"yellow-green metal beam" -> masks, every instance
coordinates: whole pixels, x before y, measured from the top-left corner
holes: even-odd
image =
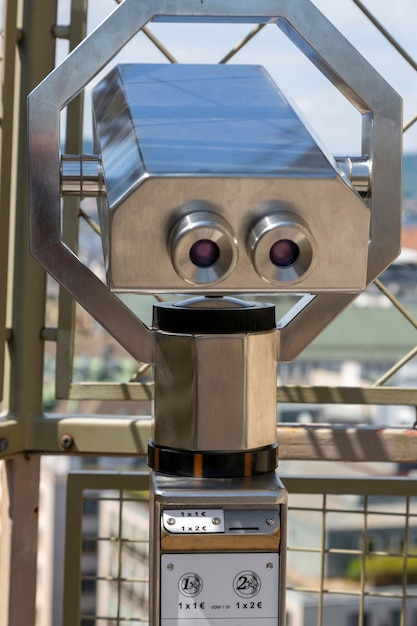
[[[417,388],[393,387],[382,387],[378,386],[366,387],[322,386],[294,385],[285,385],[278,388],[277,398],[279,403],[337,404],[374,405],[402,405],[417,406]]]
[[[20,424],[12,420],[0,423],[0,458],[8,458],[20,452],[31,454],[74,454],[102,456],[112,455],[125,456],[144,456],[147,452],[147,443],[152,436],[153,420],[149,417],[138,418],[106,416],[59,416],[34,418],[33,427],[24,433]],[[312,425],[286,424],[278,426],[277,435],[280,446],[280,459],[285,460],[319,460],[357,462],[369,462],[414,463],[417,457],[417,431],[410,423],[410,428],[385,428],[353,427],[326,425]],[[1,440],[8,442],[1,445]]]
[[[41,336],[45,318],[46,279],[43,270],[29,255],[28,238],[29,234],[28,213],[27,129],[26,100],[28,93],[54,68],[55,40],[52,33],[56,18],[57,0],[4,0],[5,41],[3,78],[7,76],[7,91],[2,93],[4,114],[1,150],[3,162],[1,197],[1,228],[7,229],[0,237],[2,246],[10,253],[7,280],[7,322],[11,332],[4,333],[9,337],[4,380],[4,410],[14,418],[1,423],[1,432],[6,434],[0,447],[8,452],[18,451],[32,437],[32,417],[42,412],[43,363],[44,345]],[[37,542],[40,460],[38,456],[10,456],[2,466],[2,475],[0,512],[1,530],[0,557],[0,623],[4,626],[36,624],[36,580]],[[0,322],[4,324],[4,275],[0,291]],[[6,266],[2,260],[2,272],[6,271]]]
[[[298,403],[376,405],[404,405],[417,406],[417,388],[413,388],[386,386],[373,386],[363,387],[291,385],[282,385],[277,388],[277,403]],[[153,383],[110,383],[82,382],[80,383],[72,383],[69,389],[68,399],[73,400],[145,401],[153,399]]]

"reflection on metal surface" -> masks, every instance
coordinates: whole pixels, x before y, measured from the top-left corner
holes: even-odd
[[[164,0],[151,9],[132,0],[125,0],[107,20],[88,38],[30,95],[29,106],[31,182],[31,205],[37,216],[32,222],[32,252],[51,273],[68,288],[75,297],[82,295],[84,305],[138,360],[153,361],[153,339],[147,328],[131,320],[129,314],[95,278],[60,242],[59,197],[59,112],[95,75],[130,38],[152,19],[165,21],[182,20],[191,14],[194,21],[217,21],[264,23],[274,21],[363,115],[363,156],[372,159],[371,187],[372,195],[367,201],[370,211],[370,241],[368,251],[367,276],[365,282],[344,284],[344,293],[337,294],[334,282],[321,286],[311,284],[305,286],[311,291],[331,289],[331,293],[320,293],[293,321],[280,331],[280,359],[292,359],[339,313],[354,299],[353,292],[363,289],[395,258],[399,248],[400,214],[391,207],[399,207],[401,191],[400,167],[401,143],[401,99],[360,55],[339,34],[311,3],[304,0],[302,6],[279,1],[272,7],[269,2],[241,2],[238,7],[229,0],[219,6],[205,3],[199,7],[189,0],[176,5]],[[41,190],[33,181],[41,179],[44,171],[48,171],[47,188]],[[352,198],[356,197],[354,189],[341,182],[340,188]],[[243,284],[229,285],[224,281],[224,289],[242,291]],[[356,201],[364,215],[367,206],[357,196]],[[41,137],[49,137],[47,149]],[[183,198],[175,198],[176,206],[181,204]],[[115,321],[121,316],[125,321],[120,324]],[[167,187],[166,191],[169,195],[173,191]],[[77,282],[72,279],[78,273]],[[162,290],[171,288],[165,285]]]
[[[17,86],[21,78],[21,64],[27,80],[32,81],[40,68],[39,79],[46,74],[50,65],[47,55],[51,60],[56,48],[51,36],[71,36],[71,49],[85,36],[87,0],[72,0],[71,26],[50,26],[56,23],[55,0],[48,0],[37,5],[29,0],[22,2],[20,8],[26,17],[24,30],[19,14],[18,20],[13,14],[18,12],[17,2],[7,0],[4,4],[7,9],[7,20],[4,25],[5,54],[3,59],[4,77],[4,107],[2,141],[3,154],[2,177],[2,205],[5,209],[2,213],[2,230],[3,244],[1,250],[4,268],[7,264],[7,240],[14,237],[9,235],[7,208],[11,210],[11,234],[13,227],[13,206],[15,199],[15,192],[9,188],[14,179],[10,174],[11,169],[16,168],[18,193],[25,193],[26,183],[25,166],[16,165],[17,161],[16,138],[22,128],[22,138],[25,134],[26,119],[24,98],[28,89],[20,89],[20,101]],[[31,341],[25,341],[28,332],[20,333],[20,323],[6,330],[6,336],[14,340],[12,354],[18,354],[18,359],[11,362],[11,376],[6,376],[6,386],[12,381],[10,390],[24,401],[23,409],[29,407],[30,419],[22,420],[21,404],[0,423],[1,436],[8,441],[7,454],[16,455],[23,451],[58,452],[59,433],[66,432],[69,426],[74,431],[78,450],[86,453],[109,454],[116,448],[122,454],[130,455],[144,452],[150,430],[149,421],[134,421],[127,418],[107,420],[97,415],[87,417],[83,415],[57,416],[47,421],[40,415],[38,401],[40,387],[36,390],[33,381],[43,367],[38,359],[33,360],[33,347]],[[332,446],[332,457],[345,457],[348,449],[354,460],[369,460],[370,456],[378,460],[415,460],[415,431],[368,431],[364,433],[353,428],[341,430],[329,429],[329,434],[338,445]],[[123,560],[116,558],[125,551],[140,553],[147,548],[145,542],[127,532],[123,534],[120,526],[120,533],[109,534],[107,544],[114,550],[111,561],[113,569],[106,572],[109,578],[96,582],[108,599],[113,586],[126,595],[134,595],[135,601],[146,593],[147,584],[138,568],[138,558],[134,561],[136,577],[124,578],[127,572],[117,568]],[[44,318],[43,309],[44,305],[43,292],[39,291],[30,276],[25,273],[27,252],[25,245],[19,245],[20,239],[18,234],[14,260],[9,257],[10,268],[15,270],[15,289],[17,293],[17,306],[29,316],[30,322],[29,335],[37,338],[50,339],[55,334],[49,329],[40,331]],[[327,400],[331,402],[373,402],[417,405],[416,389],[372,389],[356,387],[351,389],[335,388],[286,390],[284,396],[290,400],[296,398],[301,400],[309,395],[320,401]],[[91,396],[97,400],[113,398],[119,400],[150,396],[149,385],[132,385],[112,383],[70,382],[70,375],[66,376],[63,385],[62,367],[57,377],[60,390],[59,397],[71,397],[81,400]],[[26,581],[31,575],[32,569],[26,566],[19,571],[20,547],[28,543],[28,519],[30,533],[33,529],[33,518],[31,512],[26,518],[21,516],[18,531],[14,525],[14,540],[11,546],[11,559],[18,573],[10,583],[9,601],[1,602],[3,611],[10,607],[11,618],[24,605],[26,610],[30,610],[31,598]],[[80,619],[76,597],[82,588],[77,582],[80,571],[78,558],[77,525],[68,524],[76,543],[69,543],[69,557],[67,565],[76,563],[65,591],[71,596],[65,614],[72,626]],[[320,451],[329,452],[329,442],[325,432],[319,429],[307,432],[300,428],[299,437],[285,433],[285,442],[298,440],[298,458],[315,455]],[[39,133],[38,138],[44,147],[44,157],[48,152],[48,141],[54,141],[57,154],[60,148],[55,130],[58,126],[56,95],[66,90],[57,90],[49,84],[45,89],[43,96],[48,115],[52,104],[51,125],[46,128],[45,134]],[[58,343],[59,363],[69,364],[72,359],[72,346],[66,344],[71,335],[70,323],[62,305],[59,322]],[[12,510],[18,510],[21,493],[26,504],[36,499],[36,480],[30,484],[18,476],[14,493],[15,500],[11,502]],[[415,617],[411,614],[413,599],[408,596],[414,592],[404,584],[403,588],[389,594],[401,608],[401,620],[408,626],[406,619]],[[321,31],[316,18],[308,10],[303,18],[290,20],[299,32],[308,31],[307,25],[311,24],[312,36],[318,38]],[[81,146],[69,147],[69,143],[76,144],[81,124],[78,117],[70,115],[66,149],[69,154],[81,151]],[[307,332],[294,345],[287,335],[287,340],[282,342],[283,355],[291,358],[310,340]],[[39,170],[56,184],[51,206],[59,202],[55,177],[60,165],[56,162],[53,168],[49,168],[42,157]],[[386,604],[388,592],[374,593],[368,590],[361,598],[361,618],[363,622],[365,603],[375,599]],[[390,481],[380,487],[384,495],[394,489],[396,497],[406,483],[402,480],[397,482]],[[347,59],[345,42],[340,47],[332,41],[329,45],[329,58],[338,54]],[[78,57],[79,67],[84,69],[94,56],[91,50],[85,54],[84,47]],[[31,293],[30,307],[20,307],[20,295],[25,285]],[[370,115],[364,122],[369,131],[363,134],[368,142],[362,153],[371,155],[368,138],[372,136]],[[67,73],[63,81],[73,86],[77,78],[67,63]],[[131,494],[142,487],[135,476],[127,488]],[[329,595],[328,590],[321,586],[317,592],[323,606]],[[20,226],[25,222],[26,202],[17,202],[23,213],[17,222]],[[327,300],[320,297],[321,306],[316,310],[317,318],[326,311]],[[118,33],[135,21],[128,18],[120,21]],[[75,241],[74,228],[66,231],[64,239]],[[360,63],[351,63],[350,72],[361,73]],[[81,515],[81,507],[71,505],[70,509],[73,514]],[[384,177],[389,178],[389,166],[387,162],[385,172],[379,179],[381,185]],[[301,487],[310,491],[312,485],[303,478]],[[61,293],[61,302],[66,301],[67,310],[72,300]],[[316,326],[310,337],[315,336],[322,321],[314,321]],[[265,22],[254,27],[253,35],[263,29]],[[386,207],[394,206],[395,192],[387,202]],[[71,222],[76,214],[76,203],[72,203]],[[4,506],[4,519],[9,519],[9,506]],[[120,620],[122,606],[118,603],[118,612],[115,619]],[[146,618],[136,613],[138,622],[147,622]],[[417,120],[415,116],[405,125],[404,130]],[[59,258],[51,259],[51,266],[59,265]],[[91,577],[84,580],[87,585],[95,584]],[[5,287],[2,283],[2,297],[6,303]],[[15,44],[21,43],[23,31],[25,35],[25,46]],[[344,77],[344,71],[336,71],[334,77],[340,76]],[[388,260],[382,254],[379,267]],[[292,3],[303,10],[304,2]],[[416,64],[410,57],[404,56],[415,68]],[[104,50],[103,39],[96,50]],[[289,482],[290,491],[297,491],[296,487]],[[129,496],[120,492],[120,501]],[[81,99],[71,104],[79,108]],[[117,33],[107,32],[108,40]],[[248,3],[242,1],[241,6],[246,10]],[[96,616],[84,615],[93,622]],[[31,371],[29,376],[25,375],[27,365]],[[336,306],[333,296],[329,305]],[[132,351],[136,354],[140,351],[132,346]],[[388,152],[390,148],[389,140],[385,146]],[[346,300],[337,300],[342,305],[346,304]],[[394,141],[394,153],[399,148]],[[41,221],[40,228],[48,227]],[[75,250],[77,245],[73,243],[70,247]],[[31,511],[35,510],[36,502],[34,502]],[[19,109],[21,119],[16,118]],[[383,206],[376,202],[373,207]],[[6,283],[6,272],[2,272],[5,281]],[[68,216],[69,211],[64,211],[64,216]],[[84,287],[88,290],[88,279]],[[365,75],[362,82],[368,82]],[[2,589],[9,589],[8,583]],[[21,602],[23,592],[25,603]],[[379,92],[371,87],[371,92]],[[97,303],[92,308],[100,308]],[[37,324],[37,314],[41,321]],[[27,566],[27,553],[24,559]],[[381,190],[379,198],[384,196]],[[386,229],[391,230],[392,223]],[[22,460],[25,466],[28,460]],[[33,617],[35,612],[33,599]],[[392,185],[392,178],[387,185]],[[5,567],[2,571],[4,579]],[[355,2],[361,8],[361,3]],[[381,242],[381,248],[386,244]],[[391,123],[387,117],[387,124]]]
[[[336,157],[335,159],[338,166],[344,171],[355,188],[361,195],[366,196],[370,194],[371,190],[371,181],[372,177],[371,166],[371,160],[367,157]]]
[[[256,66],[162,65],[119,65],[94,88],[93,102],[97,151],[101,156],[107,195],[99,201],[109,286],[113,291],[150,292],[188,292],[195,290],[206,293],[301,291],[362,291],[366,283],[370,212],[346,178],[342,179],[331,157],[327,156],[264,69]],[[270,255],[270,248],[281,239],[287,239],[300,249],[299,259],[289,267],[279,268]],[[219,248],[219,257],[208,267],[200,268],[190,257],[191,244],[200,240],[213,241]],[[169,235],[171,255],[167,246],[167,231]]]
[[[273,472],[259,476],[246,478],[202,480],[152,474],[150,489],[150,531],[155,547],[150,560],[150,611],[149,620],[151,624],[165,624],[173,610],[178,617],[185,619],[190,616],[185,605],[178,604],[178,587],[172,579],[178,580],[190,571],[198,575],[198,591],[204,587],[204,605],[199,605],[199,616],[212,622],[220,613],[220,604],[226,613],[222,616],[250,624],[257,617],[264,617],[267,624],[283,624],[285,612],[286,514],[287,493],[277,475]],[[204,533],[172,533],[160,524],[166,510],[178,509],[186,514],[183,522],[192,529],[194,513],[200,514],[213,508],[224,510],[225,524],[223,533],[213,532],[210,537]],[[256,611],[241,613],[242,606],[232,602],[233,580],[248,569],[247,562],[255,569],[256,589],[242,585],[240,597],[260,592],[257,601],[261,602]],[[240,535],[236,535],[236,526],[241,527]],[[190,594],[198,592],[193,584]],[[229,600],[229,609],[224,607]]]
[[[220,216],[208,211],[196,211],[185,215],[176,223],[169,236],[169,247],[173,264],[180,277],[188,283],[194,286],[204,286],[224,280],[233,270],[236,264],[238,255],[237,242],[228,223]]]
[[[254,265],[259,275],[268,282],[277,285],[299,281],[305,277],[306,273],[312,270],[315,258],[318,253],[316,243],[306,224],[298,216],[282,211],[263,216],[251,229],[248,243]]]
[[[61,193],[63,196],[96,197],[105,194],[105,191],[100,160],[97,156],[91,155],[63,155],[61,158]]]
[[[176,335],[157,333],[155,371],[155,427],[154,440],[159,445],[189,449],[217,450],[259,448],[276,440],[276,336],[273,332],[211,337],[206,335],[184,336],[181,341]]]

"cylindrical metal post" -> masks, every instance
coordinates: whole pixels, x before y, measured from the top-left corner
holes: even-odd
[[[155,348],[155,420],[154,439],[149,444],[148,462],[152,470],[150,497],[150,622],[153,626],[190,618],[237,623],[246,618],[283,626],[285,619],[285,529],[287,493],[276,473],[278,459],[276,436],[276,334],[275,307],[269,304],[243,301],[230,297],[198,297],[178,303],[160,303],[154,306]],[[241,600],[247,595],[257,599],[250,604]],[[244,611],[249,605],[255,610],[249,615]],[[246,563],[251,563],[251,571],[246,571]]]

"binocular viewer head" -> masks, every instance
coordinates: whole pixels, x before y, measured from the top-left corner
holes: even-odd
[[[361,292],[366,285],[370,216],[370,209],[333,157],[327,154],[264,69],[258,66],[128,64],[115,67],[93,90],[93,110],[96,153],[100,155],[105,194],[99,197],[99,211],[109,288],[116,292],[215,294],[285,292]]]
[[[244,3],[230,1],[197,3],[193,0],[148,3],[126,0],[29,94],[28,103],[31,253],[111,335],[139,361],[155,362],[154,333],[116,297],[121,292],[206,295],[305,293],[304,302],[278,323],[279,360],[292,360],[398,256],[401,243],[401,193],[402,103],[398,94],[325,18],[309,0]],[[230,65],[128,64],[113,68],[93,90],[95,155],[60,155],[60,114],[145,25],[153,21],[270,24],[280,29],[362,116],[361,155],[334,157],[327,154],[262,67]],[[106,285],[65,242],[60,199],[65,195],[98,197],[102,242],[108,280]]]

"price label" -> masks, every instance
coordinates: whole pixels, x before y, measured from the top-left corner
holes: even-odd
[[[275,553],[202,553],[176,554],[162,554],[161,561],[161,626],[190,626],[200,619],[202,624],[209,623],[218,626],[240,626],[244,623],[249,625],[276,626],[279,612],[279,555]]]
[[[219,509],[176,509],[172,510],[163,510],[163,528],[170,533],[177,534],[194,534],[217,533],[224,533],[224,511]]]

